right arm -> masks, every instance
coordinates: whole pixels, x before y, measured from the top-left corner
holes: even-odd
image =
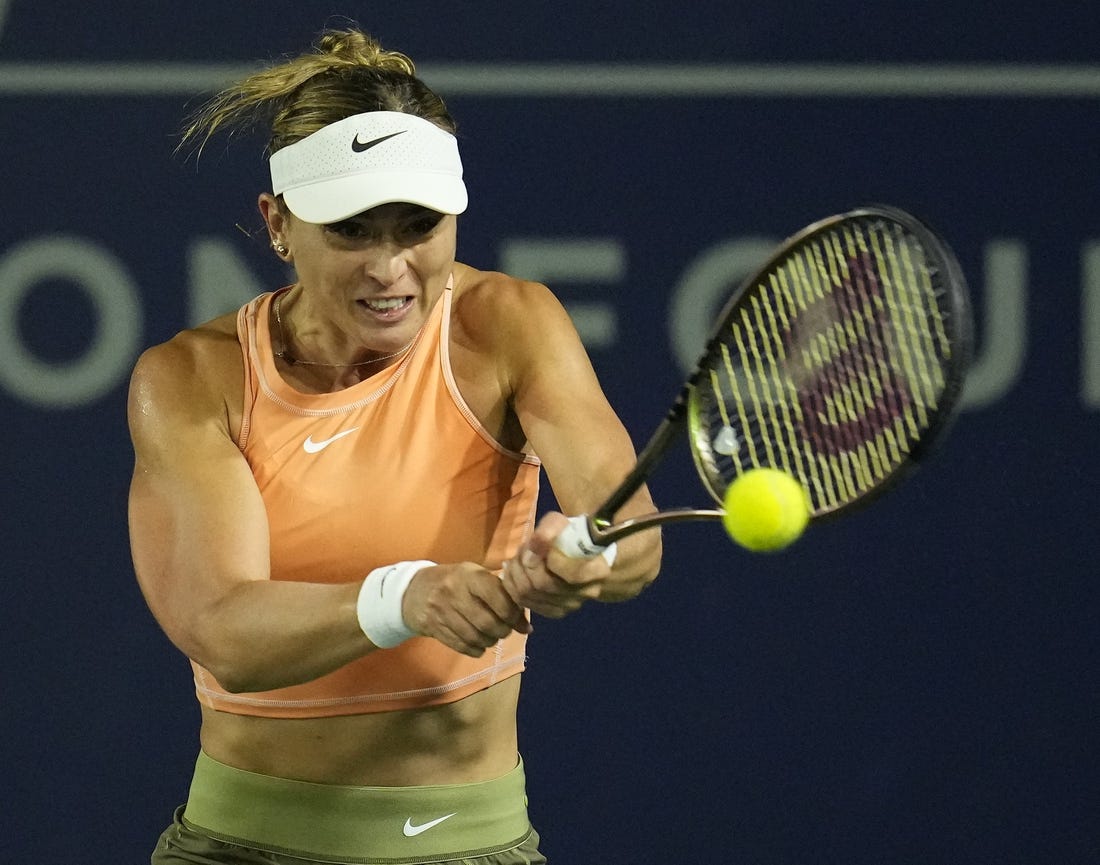
[[[325,585],[270,581],[267,514],[249,467],[231,437],[224,398],[211,384],[221,377],[198,354],[192,337],[185,335],[146,352],[137,363],[132,379],[127,411],[136,458],[129,499],[131,549],[137,578],[151,611],[171,641],[189,657],[209,670],[228,691],[257,691],[307,681],[331,671],[374,649],[359,627],[355,609],[359,584]]]
[[[128,412],[136,458],[129,503],[131,546],[137,578],[150,609],[170,640],[186,655],[210,671],[224,688],[231,691],[260,691],[310,681],[376,649],[360,629],[356,609],[361,581],[334,585],[270,580],[267,513],[249,467],[234,441],[227,416],[227,399],[216,383],[240,378],[239,359],[219,371],[216,356],[240,357],[235,341],[226,334],[208,339],[189,332],[142,355],[132,376]],[[434,592],[419,591],[406,599],[405,618],[414,629],[466,654],[477,655],[519,623],[515,609],[492,574],[470,574],[468,564],[425,568],[413,583],[434,586]]]

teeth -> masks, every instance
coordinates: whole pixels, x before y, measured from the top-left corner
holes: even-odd
[[[386,311],[398,308],[406,303],[407,298],[402,297],[398,298],[388,298],[373,300],[369,300],[365,301],[366,305],[371,308],[378,311]]]

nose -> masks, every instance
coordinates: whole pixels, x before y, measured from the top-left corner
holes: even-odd
[[[368,277],[384,286],[390,286],[400,281],[409,271],[408,249],[390,238],[383,238],[372,244],[364,252],[364,269]]]

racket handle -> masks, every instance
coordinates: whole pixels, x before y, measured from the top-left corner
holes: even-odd
[[[609,566],[613,565],[617,551],[617,547],[615,543],[605,546],[598,545],[592,540],[588,525],[588,517],[584,515],[578,515],[569,518],[569,523],[563,531],[555,538],[555,548],[569,557],[590,559],[602,555],[607,562]]]

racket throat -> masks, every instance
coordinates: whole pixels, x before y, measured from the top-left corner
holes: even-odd
[[[723,511],[711,509],[697,509],[683,508],[647,514],[632,518],[612,526],[603,521],[589,520],[589,532],[593,541],[603,547],[635,533],[673,523],[693,521],[720,521],[723,517]]]

